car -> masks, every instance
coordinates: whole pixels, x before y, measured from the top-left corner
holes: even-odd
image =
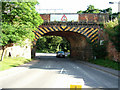
[[[65,58],[65,54],[64,51],[59,51],[57,52],[56,53],[56,57],[60,57],[63,58],[61,57]]]

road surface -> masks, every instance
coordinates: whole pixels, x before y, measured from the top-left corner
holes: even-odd
[[[22,66],[12,68],[8,70],[0,72],[0,88],[70,88],[70,85],[82,85],[82,88],[118,88],[118,77],[99,70],[97,70],[81,63],[76,62],[71,60],[68,58],[57,58],[56,59],[55,54],[37,54],[36,60],[30,63],[22,65]]]

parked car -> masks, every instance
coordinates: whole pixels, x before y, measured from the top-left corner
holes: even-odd
[[[61,57],[65,58],[65,54],[64,51],[59,51],[57,52],[56,53],[56,57]]]

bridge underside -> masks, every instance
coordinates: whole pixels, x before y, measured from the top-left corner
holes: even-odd
[[[35,54],[35,48],[36,44],[35,46],[37,39],[38,39],[42,36],[48,35],[52,36],[51,35],[64,37],[70,42],[71,50],[70,49],[71,53],[71,56],[72,58],[76,58],[82,60],[87,60],[93,58],[91,45],[88,43],[86,39],[89,39],[92,44],[93,44],[98,42],[98,29],[99,31],[98,25],[77,25],[73,23],[72,25],[65,25],[63,24],[65,23],[61,23],[64,25],[54,24],[51,24],[51,22],[49,26],[49,24],[43,25],[38,28],[38,30],[34,31],[35,35],[35,38],[33,43],[34,47],[32,50],[32,55],[34,58]]]
[[[87,60],[93,58],[91,45],[86,41],[86,37],[83,35],[78,33],[72,32],[66,32],[64,31],[60,32],[62,31],[59,31],[55,32],[49,32],[43,35],[46,36],[60,36],[66,38],[66,41],[67,39],[70,43],[70,56],[71,58],[75,58],[81,60]],[[35,56],[35,46],[32,50],[32,55]]]
[[[87,41],[86,39],[89,39],[92,44],[98,43],[100,39],[100,37],[99,30],[101,29],[100,26],[102,26],[105,21],[108,21],[109,17],[109,15],[107,14],[79,14],[61,13],[56,14],[52,13],[54,14],[44,14],[40,15],[44,21],[44,23],[35,30],[33,31],[35,34],[35,38],[33,44],[34,47],[32,51],[32,54],[34,57],[35,53],[35,48],[36,42],[41,36],[48,35],[52,35],[64,37],[70,42],[71,48],[71,57],[77,58],[83,60],[87,60],[91,58],[93,58],[92,51],[92,49],[90,45]],[[67,19],[63,19],[64,16]]]
[[[93,58],[91,45],[86,41],[86,37],[80,34],[72,32],[62,32],[58,31],[60,32],[50,32],[45,34],[45,36],[52,36],[50,35],[56,36],[60,36],[66,38],[70,43],[70,48],[71,46],[70,50],[71,58],[74,58],[82,60],[87,60],[91,58]]]

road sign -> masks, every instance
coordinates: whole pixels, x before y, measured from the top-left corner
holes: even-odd
[[[61,19],[61,21],[67,21],[67,18],[65,14],[64,14]]]
[[[78,14],[51,14],[50,17],[50,21],[64,21],[62,22],[68,21],[66,22],[74,21],[78,21]]]

